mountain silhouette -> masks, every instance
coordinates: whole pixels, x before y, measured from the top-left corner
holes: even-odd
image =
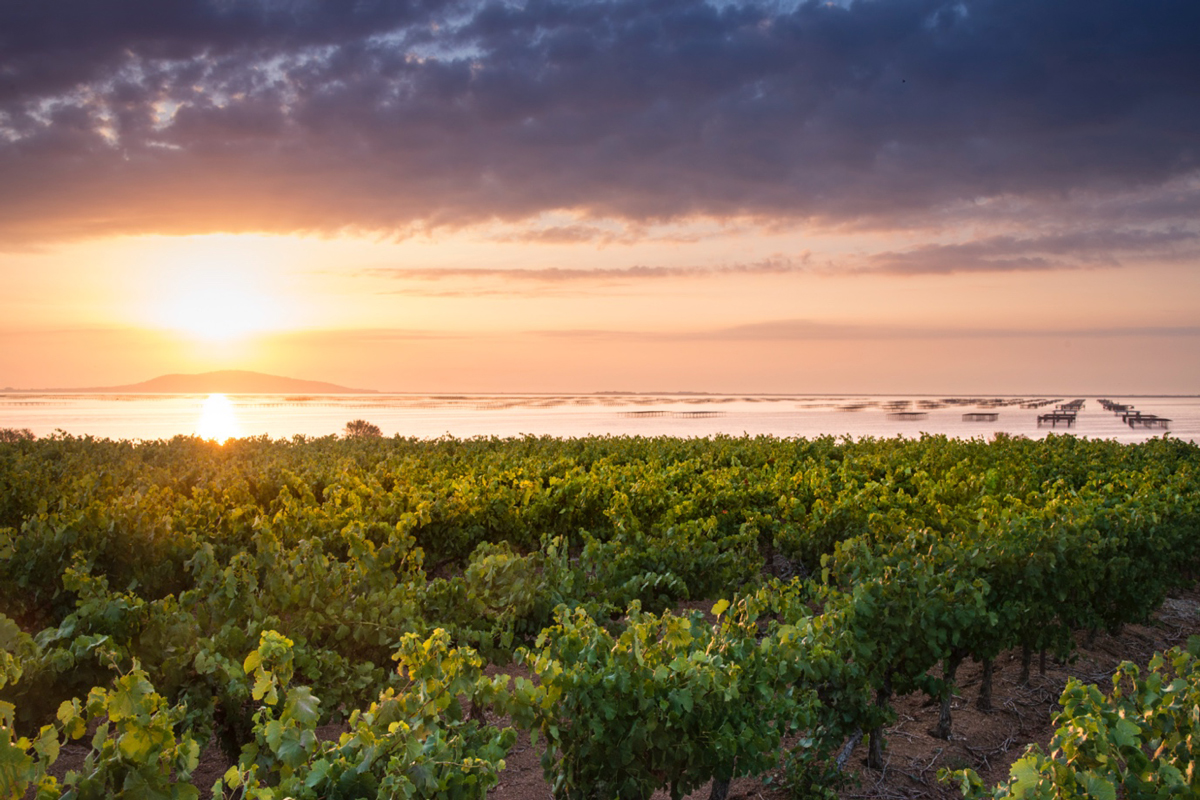
[[[326,382],[306,380],[242,370],[224,370],[194,374],[173,374],[163,375],[140,383],[106,387],[94,387],[77,391],[139,393],[201,394],[206,393],[249,394],[309,393],[314,394],[375,393],[375,390],[350,388]]]

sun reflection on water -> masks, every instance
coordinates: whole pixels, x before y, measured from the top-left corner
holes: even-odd
[[[200,418],[197,425],[196,434],[200,438],[212,440],[222,444],[229,439],[240,435],[239,428],[233,405],[224,394],[210,394],[202,404]]]

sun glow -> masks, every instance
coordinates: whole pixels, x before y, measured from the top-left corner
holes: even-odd
[[[266,293],[260,292],[236,277],[209,272],[187,276],[179,280],[173,297],[164,304],[164,323],[168,326],[207,341],[226,342],[277,327],[278,314],[273,302]]]
[[[240,433],[234,408],[229,399],[223,394],[212,394],[202,403],[200,418],[197,425],[196,434],[200,438],[212,440],[222,444],[229,439],[237,437]]]
[[[252,335],[287,328],[289,320],[285,319],[282,286],[285,282],[279,270],[278,257],[260,237],[213,235],[188,237],[172,242],[171,247],[160,254],[146,299],[156,325],[181,332],[195,339],[208,342],[227,343]]]

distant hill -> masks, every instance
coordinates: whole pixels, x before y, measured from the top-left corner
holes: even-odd
[[[305,380],[241,370],[226,370],[195,374],[172,374],[160,376],[144,382],[128,385],[105,387],[94,387],[77,391],[137,393],[166,393],[189,394],[214,393],[241,394],[293,394],[374,393],[375,390],[354,389],[326,382]]]

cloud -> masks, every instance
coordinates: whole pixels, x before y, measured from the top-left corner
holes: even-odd
[[[493,280],[512,283],[555,284],[560,285],[578,283],[593,285],[676,278],[699,278],[732,275],[771,275],[807,272],[808,253],[804,253],[796,258],[775,257],[752,262],[727,264],[707,267],[699,266],[682,266],[678,267],[633,265],[628,267],[575,269],[571,268],[434,268],[382,267],[361,269],[355,274],[361,277],[382,278],[410,282],[478,281]],[[510,291],[496,290],[496,294],[510,294]]]
[[[1164,230],[1111,230],[1083,229],[1035,237],[991,236],[963,243],[922,245],[909,250],[878,253],[867,257],[865,270],[902,275],[943,274],[966,272],[1002,272],[1117,267],[1122,265],[1121,258],[1128,256],[1143,259],[1152,257],[1161,260],[1200,256],[1200,232],[1179,228]]]
[[[686,331],[636,331],[593,329],[565,329],[536,331],[529,334],[537,337],[575,339],[633,341],[745,342],[792,341],[968,340],[973,339],[1041,339],[1046,340],[1140,338],[1169,339],[1200,337],[1200,326],[1149,326],[1065,328],[963,328],[833,323],[802,319],[768,321],[729,327]]]
[[[963,241],[923,244],[900,250],[848,254],[817,260],[809,250],[792,257],[779,255],[756,261],[717,265],[653,266],[639,265],[605,268],[375,267],[356,271],[358,277],[385,278],[409,284],[397,292],[444,296],[512,295],[521,292],[520,285],[535,286],[533,293],[546,294],[546,287],[578,284],[580,291],[593,292],[600,286],[627,286],[642,281],[758,275],[847,274],[909,276],[979,273],[1029,272],[1118,268],[1145,261],[1190,263],[1200,259],[1200,228],[1195,223],[1153,224],[1147,219],[1142,226],[1098,227],[1092,222],[1071,222],[1031,235],[981,235]],[[422,291],[410,284],[448,282],[464,287],[450,290]]]
[[[1144,210],[1158,205],[1156,221],[1188,218],[1170,187],[1200,171],[1200,49],[1193,46],[1200,6],[1183,0],[1134,5],[1116,0],[909,0],[781,3],[619,0],[511,2],[272,0],[66,0],[3,4],[0,17],[0,236],[30,240],[138,232],[404,230],[528,219],[566,209],[582,222],[537,234],[555,242],[604,240],[587,220],[615,219],[643,223],[703,216],[885,226],[947,213],[972,218],[993,213],[977,201],[1004,198],[1033,203],[1144,192]],[[1042,268],[1037,256],[993,257],[999,268]]]
[[[548,227],[536,227],[497,235],[493,239],[498,242],[520,242],[542,244],[569,244],[592,243],[605,244],[634,241],[637,237],[626,231],[619,232],[593,225],[574,224]]]
[[[469,338],[469,334],[455,331],[420,329],[386,328],[346,328],[344,329],[311,329],[280,331],[264,334],[262,338],[267,339],[287,340],[296,343],[328,345],[333,344],[342,347],[371,345],[390,342],[414,342],[434,340],[459,340]]]

